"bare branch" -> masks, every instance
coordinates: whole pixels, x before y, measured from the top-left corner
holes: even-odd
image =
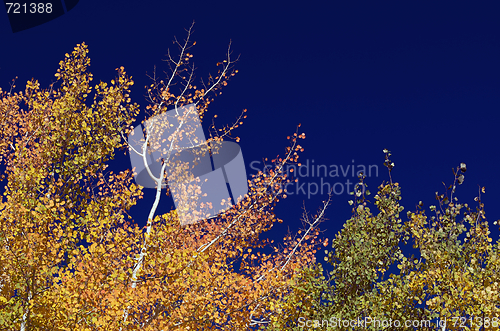
[[[222,62],[223,66],[223,69],[216,80],[209,88],[205,90],[205,92],[200,99],[196,104],[197,105],[207,94],[218,86],[221,82],[223,78],[225,78],[227,73],[232,66],[232,64],[233,64],[239,60],[239,56],[236,60],[232,61],[231,58],[231,53],[232,53],[230,48],[231,46],[231,41],[230,41],[227,52],[226,60]],[[226,63],[225,65],[223,64]]]

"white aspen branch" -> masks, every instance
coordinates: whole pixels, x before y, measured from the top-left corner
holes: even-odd
[[[289,254],[287,259],[283,266],[281,268],[281,272],[289,262],[292,256],[305,238],[306,238],[309,232],[314,229],[315,225],[319,223],[323,220],[325,212],[330,203],[331,199],[331,193],[330,191],[328,198],[328,200],[323,202],[324,204],[322,209],[320,213],[313,222],[309,222],[306,215],[306,221],[309,225],[309,227],[305,233],[301,238],[299,242],[295,246],[290,254]]]
[[[152,127],[153,123],[154,122],[152,122],[149,127],[146,131],[146,139],[142,147],[142,153],[143,161],[146,167],[146,169],[150,177],[155,181],[161,180],[160,181],[160,188],[161,186],[161,181],[163,178],[163,173],[160,174],[160,178],[156,178],[152,173],[147,162],[146,156],[147,154],[147,147],[150,135],[149,135],[151,127]]]
[[[153,175],[147,161],[147,149],[149,141],[151,137],[151,129],[154,122],[146,129],[146,138],[142,148],[142,152],[140,152],[130,145],[121,132],[121,136],[133,152],[141,156],[145,166],[149,175],[157,184],[155,201],[151,209],[149,214],[147,227],[143,244],[132,273],[131,281],[133,290],[137,285],[138,281],[138,274],[143,264],[144,259],[147,253],[147,241],[152,230],[153,221],[161,196],[161,187],[165,174],[166,166],[171,156],[176,138],[191,111],[192,110],[188,110],[181,119],[176,130],[172,135],[172,139],[166,156],[163,160],[163,162],[159,179]],[[189,47],[189,41],[194,23],[194,21],[188,31],[188,35],[183,46],[177,40],[175,40],[180,49],[179,61],[175,62],[168,52],[169,61],[176,65],[166,85],[166,91],[170,87],[174,78],[180,75],[179,70],[186,52]],[[202,96],[201,99],[221,83],[227,72],[232,62],[230,58],[230,45],[227,54],[227,65],[225,65],[221,74],[211,85]],[[194,67],[193,65],[188,79],[184,79],[185,84],[184,88],[174,104],[176,113],[178,116],[178,104],[190,86],[194,73]],[[123,317],[123,324],[128,320],[130,305],[124,310]],[[242,216],[241,214],[218,238],[222,237]],[[161,102],[155,105],[160,109],[167,100],[163,97]],[[211,244],[200,250],[202,252],[209,248]],[[290,157],[292,152],[292,148],[286,159],[287,161]],[[278,174],[273,177],[271,184],[272,184]],[[200,100],[195,103],[195,110]],[[277,199],[275,195],[272,200]],[[256,201],[250,208],[257,203]],[[195,145],[190,141],[193,146]],[[189,265],[194,261],[192,260]]]
[[[183,125],[188,115],[190,114],[191,110],[188,110],[184,115],[179,123],[179,124],[175,132],[173,133],[173,137],[168,150],[167,156],[164,162],[167,163],[169,160],[171,153],[173,149],[173,145],[176,140],[176,137]]]
[[[129,148],[130,149],[138,155],[142,157],[143,155],[143,154],[138,152],[133,146],[129,144],[122,131],[120,131],[120,133],[125,142]]]
[[[214,119],[212,119],[212,127],[217,138],[223,138],[229,134],[231,133],[231,131],[235,129],[239,122],[241,122],[244,112],[245,114],[245,109],[240,115],[236,121],[227,129],[225,131],[222,135],[219,135],[215,126]],[[211,141],[212,140],[214,140],[214,137],[212,136],[212,132],[209,132]]]
[[[180,66],[185,52],[187,49],[188,44],[190,36],[191,36],[192,32],[191,32],[194,25],[194,21],[187,32],[188,32],[187,37],[183,46],[181,46],[177,39],[175,40],[177,44],[181,47],[181,52],[179,56],[179,62],[175,62],[171,57],[169,52],[169,60],[176,65],[168,82],[166,86],[167,88],[170,87],[174,77],[176,76],[177,70]]]
[[[231,41],[230,42],[228,47],[227,56],[227,63],[224,67],[223,65],[223,70],[216,81],[211,87],[207,89],[203,95],[195,104],[198,105],[199,102],[213,89],[220,83],[230,67],[230,65],[238,60],[238,57],[235,61],[231,61],[230,57],[231,53],[230,51]]]
[[[319,214],[312,223],[308,220],[307,213],[304,213],[304,220],[309,226],[307,230],[285,259],[285,263],[281,266],[280,271],[283,271],[286,266],[290,261],[296,251],[306,237],[315,227],[319,223],[323,220],[325,212],[331,201],[331,191],[328,196],[328,200],[324,201],[323,206]],[[255,325],[261,323],[265,324],[266,322],[259,321],[252,319],[253,313],[261,304],[259,303],[250,313],[250,318],[249,326]],[[275,266],[262,275],[258,278],[257,278],[255,282],[258,282],[264,279],[266,274],[272,271],[279,266]],[[265,296],[258,299],[256,299],[261,301],[265,299],[270,296]]]
[[[196,250],[200,253],[202,253],[216,242],[226,234],[233,225],[241,219],[244,215],[248,213],[257,202],[257,198],[246,210],[235,219],[225,228],[221,234],[220,234],[210,242],[201,246]],[[284,164],[289,160],[294,150],[295,142],[291,147],[289,152],[286,158],[282,161],[279,169],[271,179],[266,189],[271,186],[278,175],[283,169]],[[196,258],[199,254],[197,254],[192,258]],[[275,196],[273,200],[277,197]],[[262,210],[263,206],[262,208],[259,210]]]
[[[30,289],[28,289],[28,296],[26,304],[26,309],[23,315],[21,324],[20,329],[20,331],[26,331],[27,317],[28,319],[29,312],[29,308],[30,302],[32,298],[32,293]]]
[[[157,183],[155,200],[149,214],[146,232],[142,248],[132,274],[132,290],[137,286],[137,275],[141,268],[147,251],[147,241],[152,230],[153,219],[161,197],[161,189],[167,163],[173,148],[173,144],[176,140],[175,138],[184,124],[185,121],[191,110],[188,110],[180,122],[173,136],[166,159],[164,161],[160,173],[159,178],[156,178],[152,173],[146,160],[147,146],[154,121],[150,124],[146,131],[146,140],[142,147],[142,155],[145,166],[149,174]],[[129,313],[130,305],[124,311],[123,318],[124,324],[126,321]]]
[[[152,226],[154,215],[158,206],[161,196],[161,186],[166,166],[166,163],[163,163],[161,170],[160,176],[155,183],[157,183],[156,194],[155,200],[149,214],[148,218],[148,222],[145,236],[141,250],[132,274],[132,284],[131,286],[133,290],[137,285],[137,274],[141,268],[146,254],[147,248],[147,241],[149,237],[152,230]],[[123,315],[123,321],[126,322],[128,316],[128,312],[131,306],[128,306],[125,311]],[[122,330],[121,326],[119,330]]]
[[[179,46],[180,50],[179,60],[175,61],[170,54],[170,50],[168,50],[168,60],[164,60],[176,64],[173,70],[169,63],[169,66],[172,72],[168,81],[166,85],[164,85],[166,92],[170,87],[173,80],[178,74],[178,69],[181,65],[185,53],[188,49],[189,40],[192,33],[192,29],[194,25],[194,21],[187,31],[187,37],[185,41],[184,40],[184,45],[181,45],[176,38],[174,38],[175,42]],[[165,99],[162,95],[162,101],[157,105],[159,110],[161,107],[165,101]],[[148,90],[148,94],[150,101],[154,103],[153,99],[150,92]],[[156,73],[153,79],[156,83]],[[189,87],[189,84],[185,85]],[[177,111],[177,106],[176,107],[176,113]],[[184,94],[182,92],[181,96]],[[178,101],[180,97],[176,100]],[[194,71],[194,66],[193,69]],[[176,104],[177,105],[177,101]]]
[[[180,115],[178,113],[178,103],[185,93],[189,87],[193,77],[194,73],[194,64],[193,67],[191,69],[190,75],[188,80],[187,81],[183,90],[179,96],[178,96],[176,101],[175,104],[176,115]]]

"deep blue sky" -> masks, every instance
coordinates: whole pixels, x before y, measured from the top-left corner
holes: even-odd
[[[146,76],[156,64],[160,72],[167,69],[163,59],[175,36],[183,40],[187,28],[195,21],[193,40],[198,42],[192,50],[200,78],[216,72],[215,63],[223,59],[230,39],[235,56],[242,55],[235,68],[240,71],[211,106],[209,115],[218,114],[218,125],[229,124],[247,107],[248,118],[237,132],[249,175],[256,172],[250,167],[251,162],[282,154],[288,143],[286,136],[295,132],[297,123],[302,123],[301,132],[306,132],[302,162],[346,167],[353,164],[379,165],[379,175],[366,179],[372,192],[387,176],[382,149],[392,150],[394,164],[393,179],[401,184],[405,210],[413,210],[420,199],[427,205],[435,203],[434,192],[443,190],[442,180],[450,184],[453,178],[451,168],[465,162],[468,168],[464,185],[460,186],[457,195],[462,201],[472,204],[479,185],[486,186],[485,202],[486,215],[491,222],[500,218],[498,131],[500,103],[500,33],[499,6],[451,2],[407,4],[380,2],[326,1],[322,3],[308,2],[220,2],[80,0],[76,7],[56,20],[13,34],[6,14],[0,14],[0,86],[7,89],[12,78],[19,75],[18,89],[22,89],[27,80],[34,76],[45,88],[52,81],[59,62],[77,43],[86,42],[90,48],[91,69],[96,80],[108,81],[115,76],[115,68],[122,66],[134,77],[133,100],[145,108],[144,87],[149,82]],[[294,230],[299,227],[302,201],[314,212],[326,195],[296,195],[282,201],[275,212],[286,221],[271,233],[277,238],[289,227]],[[349,195],[335,195],[323,227],[331,238],[350,216]],[[144,225],[153,194],[149,193],[132,214]],[[113,164],[114,169],[129,168],[128,158],[121,156]],[[357,180],[349,175],[345,178],[323,178],[331,184]],[[320,183],[320,178],[299,178],[305,183]]]

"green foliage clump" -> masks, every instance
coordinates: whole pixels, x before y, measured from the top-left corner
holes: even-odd
[[[460,204],[454,194],[457,186],[463,183],[466,166],[463,162],[454,172],[454,181],[442,195],[436,194],[437,206],[429,206],[432,216],[427,216],[421,201],[415,212],[407,212],[408,220],[403,222],[400,215],[403,210],[400,185],[392,180],[391,173],[394,163],[390,161],[391,152],[385,150],[385,165],[389,171],[389,182],[380,185],[374,199],[378,212],[375,216],[368,206],[368,192],[354,191],[355,199],[348,202],[353,206],[353,215],[332,241],[332,251],[326,251],[325,260],[333,270],[327,273],[319,263],[301,271],[282,303],[280,318],[269,323],[267,330],[300,330],[309,329],[332,330],[437,330],[481,330],[486,329],[499,330],[500,321],[499,272],[500,266],[498,241],[493,244],[480,195],[486,191],[483,186],[475,200],[479,204],[474,211],[468,204]],[[409,243],[413,244],[415,254],[409,256],[403,252],[402,246]],[[361,185],[365,177],[361,173],[360,180]],[[391,267],[399,272],[389,273]]]

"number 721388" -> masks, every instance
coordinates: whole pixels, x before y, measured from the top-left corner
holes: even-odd
[[[34,14],[42,14],[46,13],[48,14],[52,13],[52,3],[6,3],[7,9],[7,14],[29,14],[27,13]]]

